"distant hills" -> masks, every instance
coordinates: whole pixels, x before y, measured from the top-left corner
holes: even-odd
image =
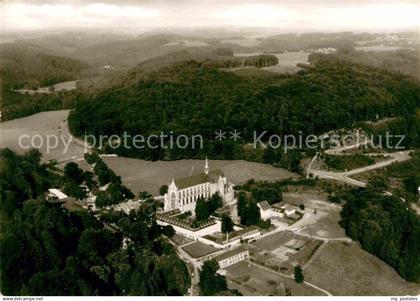
[[[82,71],[88,69],[89,65],[79,60],[60,56],[52,55],[46,50],[35,45],[20,43],[22,44],[0,44],[0,73],[3,88],[7,90],[11,88],[17,89],[22,87],[33,88],[50,85],[64,81],[75,80],[79,78]]]
[[[373,51],[371,52],[357,51],[353,48],[347,48],[345,49],[339,49],[336,53],[327,55],[319,54],[311,54],[309,60],[311,61],[323,59],[327,59],[328,60],[332,58],[365,65],[377,67],[383,69],[401,73],[412,76],[420,80],[420,49],[413,50],[407,49],[403,49],[392,51]]]
[[[83,80],[79,84],[82,89],[90,91],[94,91],[118,87],[128,86],[137,83],[138,81],[147,79],[152,73],[158,71],[164,67],[182,62],[195,61],[204,67],[221,68],[250,67],[266,67],[278,64],[278,59],[273,55],[256,55],[240,57],[235,57],[232,50],[228,48],[218,48],[204,47],[202,48],[190,48],[155,57],[140,63],[136,66],[127,70],[117,71],[106,76]]]
[[[331,65],[334,60],[341,64],[353,63],[376,67],[383,70],[395,71],[415,77],[419,79],[419,59],[415,33],[404,34],[328,33],[286,34],[256,36],[251,33],[217,33],[201,32],[177,34],[169,33],[154,33],[137,35],[108,32],[64,32],[21,37],[13,43],[0,44],[0,70],[2,94],[2,121],[23,116],[44,110],[72,108],[77,99],[89,99],[105,91],[114,92],[119,89],[130,89],[140,83],[159,83],[176,81],[179,75],[164,68],[179,64],[183,66],[196,62],[200,70],[229,70],[232,74],[240,76],[242,82],[250,81],[258,92],[262,81],[275,85],[289,77],[278,76],[262,67],[277,65],[278,58],[272,54],[290,51],[313,51],[327,47],[334,47],[334,53],[324,55],[312,53],[310,57],[313,66],[316,61],[325,61]],[[34,88],[77,79],[78,90],[65,93],[65,97],[54,95],[40,95],[32,96],[13,93],[10,89]],[[413,48],[395,51],[373,52],[354,51],[354,47],[360,45],[375,45],[379,44]],[[291,79],[295,80],[304,74],[313,74],[308,69],[299,75],[291,75]],[[222,72],[222,78],[227,75]],[[358,87],[353,88],[358,91]]]

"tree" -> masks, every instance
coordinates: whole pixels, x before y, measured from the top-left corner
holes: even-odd
[[[71,180],[69,180],[65,182],[64,189],[63,188],[64,193],[68,195],[77,199],[82,200],[86,198],[86,194],[82,188],[73,181]]]
[[[207,206],[209,206],[208,211],[209,209],[209,215],[213,214],[212,213],[223,205],[223,200],[219,193],[215,193],[210,197],[208,201],[209,205]]]
[[[78,185],[82,184],[85,178],[84,175],[84,171],[79,167],[77,163],[73,162],[70,162],[66,164],[64,168],[64,176],[67,182],[68,178],[69,179],[73,181]]]
[[[162,232],[165,236],[169,238],[175,235],[175,231],[173,227],[170,225],[166,225],[168,226],[163,226],[162,228]]]
[[[200,197],[200,198],[197,199],[195,210],[195,214],[197,221],[201,221],[206,220],[208,219],[210,215],[209,204],[205,199]]]
[[[261,220],[259,207],[257,205],[255,202],[250,202],[248,206],[246,217],[246,225],[257,225],[260,221]]]
[[[303,272],[302,271],[302,267],[301,269],[300,265],[296,265],[298,266],[295,266],[294,271],[294,276],[296,283],[302,283],[304,280]]]
[[[90,153],[85,153],[84,155],[84,159],[88,162],[86,163],[92,164],[96,163],[100,158],[98,154],[97,153],[93,153],[89,154]]]
[[[99,191],[97,194],[96,200],[95,201],[95,205],[99,208],[105,207],[111,205],[111,201],[109,197],[109,194],[105,191]]]
[[[237,207],[239,218],[240,216],[241,224],[247,226],[253,225],[257,225],[260,223],[261,219],[259,207],[257,206],[256,201],[252,198],[247,198],[246,193],[242,191],[239,193]]]
[[[86,171],[84,175],[86,186],[91,190],[97,187],[97,182],[93,179],[94,175],[92,172]]]
[[[375,193],[382,193],[388,188],[389,184],[389,182],[385,176],[378,175],[378,176],[373,177],[368,183],[366,188],[370,191],[374,192]]]
[[[208,296],[212,296],[223,291],[227,290],[227,285],[225,277],[216,273],[219,268],[219,264],[214,260],[210,261],[205,261],[199,274],[199,283],[200,291],[201,295]]]
[[[234,224],[231,218],[227,215],[223,215],[222,217],[221,230],[222,233],[228,234],[233,231],[234,225]]]
[[[159,194],[161,195],[165,195],[167,193],[168,189],[168,185],[162,185],[159,190]]]
[[[267,218],[269,219],[264,220],[260,220],[260,222],[258,224],[259,227],[263,229],[267,229],[270,228],[271,224],[271,219]]]
[[[146,191],[143,191],[139,192],[139,199],[142,200],[146,200],[152,198],[152,195]]]
[[[238,196],[237,207],[238,215],[241,217],[245,215],[247,202],[246,196],[244,192],[242,191],[240,191]]]

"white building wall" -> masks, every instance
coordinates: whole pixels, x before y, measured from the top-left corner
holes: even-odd
[[[246,250],[242,252],[225,259],[218,261],[218,262],[220,269],[222,269],[241,261],[244,260],[249,257],[249,252],[250,251]]]
[[[176,233],[183,235],[191,239],[198,240],[203,236],[209,235],[214,233],[216,232],[220,232],[221,226],[221,222],[216,220],[216,223],[208,227],[195,231],[194,231],[178,226],[159,220],[157,220],[157,224],[163,226],[169,225],[173,227]],[[216,243],[212,242],[213,243],[216,245]],[[210,240],[205,240],[208,241]]]
[[[265,220],[271,218],[271,210],[265,210],[265,211],[260,208],[260,215],[263,220]]]

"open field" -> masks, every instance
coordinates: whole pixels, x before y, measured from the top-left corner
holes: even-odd
[[[274,55],[278,58],[279,62],[277,65],[264,68],[266,70],[279,73],[293,73],[298,71],[301,69],[296,65],[299,63],[308,63],[308,57],[310,53],[306,52],[301,51],[297,52],[292,52],[276,53],[272,55]]]
[[[145,190],[153,194],[157,194],[161,185],[169,184],[173,178],[181,178],[204,172],[204,160],[154,161],[156,162],[120,157],[105,157],[104,160],[109,167],[122,177],[123,183],[135,193]],[[236,184],[240,184],[252,178],[258,180],[280,180],[297,176],[297,174],[288,171],[284,169],[274,167],[266,164],[250,162],[238,160],[209,160],[210,169],[221,169],[230,181]]]
[[[338,224],[341,219],[340,212],[342,207],[334,207],[330,206],[327,211],[322,211],[324,210],[317,209],[317,213],[323,216],[315,223],[306,226],[299,232],[304,234],[313,235],[329,239],[343,238],[347,236],[346,235],[344,229]]]
[[[342,209],[342,207],[336,204],[325,201],[315,200],[309,200],[304,203],[305,207],[305,211],[310,213],[313,219],[313,223],[306,223],[299,233],[304,234],[316,236],[328,239],[345,238],[346,236],[344,229],[338,224],[341,219],[340,212]],[[291,194],[287,194],[287,199],[291,199]]]
[[[305,224],[299,231],[300,234],[312,235],[328,239],[344,238],[346,237],[344,229],[338,224],[341,219],[340,212],[342,208],[340,205],[327,201],[327,194],[316,187],[301,188],[292,186],[288,188],[288,192],[283,193],[283,200],[295,206],[304,205],[305,207],[306,217],[310,216],[310,222],[305,222]]]
[[[219,249],[213,247],[197,241],[197,242],[188,245],[182,248],[187,253],[194,258],[199,258],[215,252],[219,250]]]
[[[28,94],[33,95],[39,93],[52,94],[50,93],[61,91],[67,91],[71,90],[76,89],[76,87],[77,81],[68,81],[64,82],[61,82],[50,86],[42,87],[39,88],[35,90],[31,89],[23,89],[13,90],[16,92],[23,94]]]
[[[298,206],[302,204],[305,205],[313,200],[327,201],[328,197],[328,194],[322,191],[319,187],[297,186],[288,186],[286,190],[283,193],[283,200],[293,205]]]
[[[272,234],[260,239],[253,243],[257,248],[268,251],[272,251],[281,246],[293,238],[293,234],[291,232],[285,231],[284,231]]]
[[[265,54],[277,56],[279,62],[277,65],[261,68],[265,70],[278,73],[295,73],[301,69],[296,65],[299,63],[308,63],[308,57],[310,53],[308,52],[298,51],[300,52],[295,52],[273,53],[264,53]],[[264,54],[260,52],[254,52],[252,53],[235,53],[235,56],[241,57],[242,56],[251,56]]]
[[[36,146],[40,145],[41,137],[44,142],[49,138],[53,147],[57,141],[57,147],[48,150],[45,142],[40,148],[39,148],[43,155],[43,160],[46,161],[53,159],[58,160],[70,159],[74,156],[79,156],[84,154],[84,147],[74,142],[70,142],[66,151],[66,145],[69,143],[68,136],[61,136],[61,125],[67,118],[69,110],[60,110],[56,111],[42,112],[26,117],[16,119],[0,123],[0,148],[5,148],[7,147],[20,154],[21,154],[28,150],[19,146],[19,138],[22,137],[22,146],[30,145],[30,139],[33,139],[33,141]]]
[[[62,110],[39,113],[26,117],[0,123],[0,148],[9,148],[21,154],[28,150],[19,147],[19,138],[23,135],[30,135],[22,141],[28,144],[31,138],[38,135],[45,141],[49,137],[56,137],[51,139],[57,139],[57,148],[47,150],[46,144],[39,148],[43,155],[43,160],[47,161],[52,159],[63,161],[82,156],[85,150],[83,146],[75,142],[69,142],[69,135],[64,131],[64,123],[68,116],[69,110]],[[159,161],[153,162],[143,160],[119,157],[108,157],[104,159],[108,166],[121,176],[124,183],[135,193],[142,191],[147,191],[156,195],[161,185],[169,184],[172,178],[180,178],[203,172],[204,168],[204,160]],[[297,174],[265,164],[236,160],[209,160],[210,169],[221,169],[231,182],[240,184],[252,178],[259,180],[280,180],[297,176]],[[78,162],[85,170],[91,170],[83,160]],[[37,137],[33,142],[38,143],[41,139]]]
[[[312,262],[304,271],[305,280],[325,289],[335,295],[418,295],[420,292],[420,285],[407,282],[399,276],[395,270],[376,257],[363,250],[354,243],[334,242],[329,242]]]
[[[292,296],[324,295],[323,293],[305,284],[298,284],[292,279],[247,262],[243,261],[226,268],[226,276],[228,283],[228,287],[231,289],[237,289],[244,295],[271,295],[284,296],[287,290]]]
[[[293,267],[297,264],[301,265],[305,264],[320,245],[321,241],[316,239],[312,239],[308,237],[296,235],[288,231],[281,231],[267,236],[249,245],[248,245],[254,262],[261,266],[266,267],[275,271],[280,271],[284,273],[291,274],[293,271]]]

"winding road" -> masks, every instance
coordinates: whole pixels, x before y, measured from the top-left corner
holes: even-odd
[[[397,162],[402,162],[410,159],[410,151],[398,151],[400,152],[384,153],[370,153],[365,155],[372,156],[381,155],[389,158],[388,160],[382,161],[374,164],[344,172],[334,172],[322,170],[313,169],[312,166],[316,161],[319,155],[319,153],[316,154],[311,161],[307,169],[307,178],[311,178],[316,177],[324,179],[331,179],[343,182],[348,184],[357,186],[362,187],[366,187],[367,183],[351,178],[349,176],[377,169],[382,168]],[[362,145],[370,143],[371,141],[367,140],[363,142],[339,148],[330,149],[325,151],[326,154],[333,155],[343,155],[344,151],[357,148]]]

